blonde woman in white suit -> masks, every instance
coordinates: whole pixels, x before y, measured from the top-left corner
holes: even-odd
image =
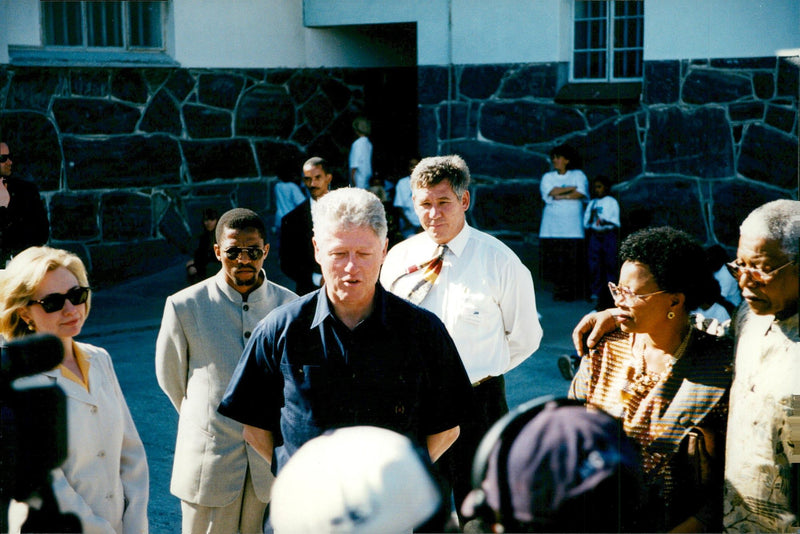
[[[71,252],[45,247],[31,247],[14,257],[0,277],[0,333],[7,339],[19,338],[34,332],[53,334],[63,342],[64,360],[55,369],[19,380],[26,386],[57,385],[64,391],[67,401],[68,454],[63,464],[52,472],[54,494],[62,513],[73,513],[80,518],[84,534],[140,534],[148,532],[147,508],[149,489],[148,469],[144,449],[118,382],[109,354],[104,349],[76,341],[90,310],[90,292],[85,268],[81,260]]]

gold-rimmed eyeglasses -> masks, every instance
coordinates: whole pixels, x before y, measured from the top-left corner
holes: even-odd
[[[614,300],[621,299],[619,300],[635,303],[639,301],[643,301],[648,297],[665,292],[667,291],[663,290],[645,294],[635,294],[630,288],[623,286],[618,286],[612,282],[608,282],[608,286]]]

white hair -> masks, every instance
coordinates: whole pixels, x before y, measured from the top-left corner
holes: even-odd
[[[313,233],[316,237],[331,232],[340,227],[367,227],[373,230],[381,241],[385,240],[388,232],[385,211],[383,205],[378,197],[370,191],[358,188],[346,187],[329,192],[317,201],[312,208]]]
[[[782,199],[769,202],[758,207],[747,216],[740,226],[740,234],[758,238],[772,240],[780,242],[782,250],[792,262],[797,262],[800,258],[800,201]]]

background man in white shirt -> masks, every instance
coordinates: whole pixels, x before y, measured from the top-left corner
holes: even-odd
[[[438,464],[453,488],[457,511],[470,488],[471,463],[479,441],[492,424],[508,411],[503,374],[520,364],[539,348],[543,332],[538,317],[531,274],[512,250],[496,238],[470,227],[466,222],[466,212],[470,205],[469,170],[462,157],[451,155],[423,159],[411,174],[411,185],[416,212],[424,231],[398,244],[388,252],[381,274],[381,283],[395,294],[407,298],[430,272],[423,265],[441,253],[440,245],[446,245],[441,270],[419,305],[435,313],[444,323],[455,343],[473,386],[476,412],[468,424],[462,425],[460,437]]]
[[[370,184],[370,179],[373,173],[372,168],[372,157],[373,147],[368,137],[371,133],[371,124],[369,120],[364,117],[357,117],[352,124],[354,131],[358,137],[351,145],[348,161],[349,165],[349,178],[350,186],[358,187],[364,189],[368,189]]]

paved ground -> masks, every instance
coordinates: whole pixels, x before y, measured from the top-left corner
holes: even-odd
[[[154,370],[155,342],[166,296],[186,286],[182,260],[173,267],[158,273],[101,290],[94,294],[92,311],[80,339],[104,347],[110,352],[124,392],[147,451],[150,470],[150,521],[152,534],[178,534],[180,530],[180,502],[168,492],[177,422],[177,415],[166,397],[157,386]],[[537,289],[537,306],[542,317],[544,339],[541,348],[530,358],[507,375],[508,403],[513,406],[541,395],[565,395],[568,384],[559,374],[556,364],[557,356],[571,351],[570,332],[577,320],[591,308],[586,302],[554,302],[548,292]],[[265,265],[269,279],[293,289],[292,284],[280,272],[277,265],[277,250],[272,250]]]

